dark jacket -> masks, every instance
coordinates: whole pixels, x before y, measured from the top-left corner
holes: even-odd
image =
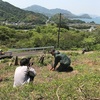
[[[60,64],[67,66],[66,67],[70,66],[71,62],[70,58],[65,54],[59,52],[55,52],[54,56],[55,58],[54,63],[54,67],[53,65],[54,69],[60,61]]]

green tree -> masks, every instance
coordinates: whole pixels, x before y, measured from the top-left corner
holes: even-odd
[[[82,41],[84,46],[89,50],[90,50],[94,49],[92,48],[95,43],[96,39],[95,37],[91,36],[87,37],[88,38],[85,37],[83,41]]]

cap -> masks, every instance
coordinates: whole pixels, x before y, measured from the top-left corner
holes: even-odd
[[[55,52],[55,49],[51,49],[49,53],[51,53]]]

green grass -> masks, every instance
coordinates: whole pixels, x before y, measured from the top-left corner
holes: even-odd
[[[1,62],[0,65],[0,77],[4,78],[2,82],[0,82],[0,100],[100,100],[100,52],[96,52],[96,51],[92,53],[87,53],[83,55],[82,54],[78,54],[72,53],[74,54],[69,53],[69,55],[72,61],[72,65],[71,65],[74,69],[74,71],[70,72],[63,72],[49,71],[50,64],[53,59],[53,58],[47,55],[45,58],[44,65],[39,66],[38,62],[37,61],[38,57],[34,58],[34,63],[33,67],[35,68],[37,72],[37,76],[35,78],[34,82],[29,84],[25,84],[24,86],[16,87],[18,88],[13,88],[13,79],[14,71],[17,66],[8,66],[8,62]]]

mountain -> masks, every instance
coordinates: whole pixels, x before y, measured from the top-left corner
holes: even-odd
[[[78,17],[82,18],[92,18],[87,14],[83,14]]]
[[[48,11],[50,10],[43,7],[36,5],[34,5],[26,8],[24,8],[24,10],[36,12],[41,13],[47,15],[45,14],[50,15],[48,12],[50,12]]]
[[[96,15],[89,15],[93,18],[95,18],[100,17],[100,16]]]
[[[70,11],[62,9],[57,8],[55,9],[47,9],[47,8],[36,5],[32,5],[32,6],[25,8],[24,9],[24,10],[36,12],[41,13],[49,17],[53,16],[58,13],[62,13],[64,15],[68,18],[92,18],[87,14],[86,14],[79,16],[76,15],[71,13]]]
[[[9,22],[21,22],[30,23],[37,24],[35,23],[40,23],[40,24],[45,22],[46,21],[48,17],[42,14],[33,12],[31,11],[26,11],[22,9],[16,7],[7,2],[2,2],[4,1],[0,0],[0,22],[4,21]]]
[[[47,9],[47,8],[36,5],[34,5],[29,7],[28,7],[24,9],[24,10],[36,12],[41,13],[49,17],[50,17],[58,13],[62,13],[61,12],[65,14],[67,13],[69,15],[74,16],[72,13],[66,10],[58,9],[60,8],[52,9]]]
[[[69,15],[74,16],[72,13],[66,10],[58,9],[60,8],[52,9],[47,9],[47,8],[36,5],[32,5],[32,6],[25,8],[24,9],[24,10],[36,12],[41,13],[49,17],[50,17],[58,13],[62,13],[61,12],[65,14],[67,13]]]

